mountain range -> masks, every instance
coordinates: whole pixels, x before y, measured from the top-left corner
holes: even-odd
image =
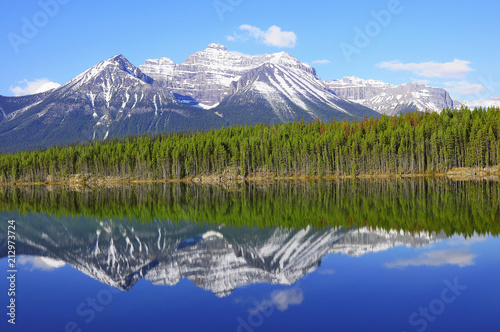
[[[345,77],[340,80],[327,81],[325,82],[329,89],[339,96],[348,100],[359,103],[382,114],[392,115],[416,110],[423,111],[427,110],[435,112],[439,112],[444,108],[454,108],[454,103],[447,91],[441,88],[429,87],[425,85],[413,82],[402,84],[398,86],[380,81],[374,80],[365,80],[354,77]]]
[[[282,228],[235,228],[220,226],[201,225],[189,222],[174,223],[157,221],[143,224],[126,221],[63,217],[57,220],[47,215],[40,214],[29,220],[18,220],[16,224],[16,254],[38,257],[56,267],[67,264],[87,275],[103,283],[125,291],[131,289],[140,279],[146,279],[156,285],[175,285],[185,277],[198,287],[212,292],[219,297],[229,296],[236,287],[257,283],[292,285],[305,275],[316,270],[321,264],[323,257],[328,254],[345,254],[358,257],[367,253],[384,251],[399,245],[420,247],[445,238],[444,234],[430,234],[423,232],[418,235],[397,231],[364,228],[317,230],[309,227],[299,230],[289,230]],[[0,258],[7,256],[6,241],[0,248]],[[6,233],[0,230],[0,238],[7,237]]]
[[[453,101],[445,90],[416,83],[409,83],[398,86],[378,81],[346,77],[340,80],[322,81],[311,66],[301,62],[286,52],[253,56],[228,51],[224,45],[210,43],[207,48],[190,56],[180,65],[167,58],[150,59],[138,67],[132,64],[122,55],[113,56],[80,74],[62,86],[39,94],[17,97],[0,96],[0,152],[11,152],[79,141],[104,140],[133,134],[201,130],[207,130],[224,126],[304,120],[341,120],[393,114],[417,109],[421,111],[428,110],[439,112],[444,107],[453,107]]]

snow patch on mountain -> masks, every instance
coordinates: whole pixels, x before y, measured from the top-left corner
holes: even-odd
[[[441,112],[442,108],[453,108],[453,101],[446,90],[439,88],[431,87],[415,82],[405,83],[398,86],[374,80],[365,80],[352,76],[339,80],[325,81],[328,88],[338,96],[363,105],[376,111],[382,114],[393,115],[402,112],[418,110],[423,111]]]
[[[456,101],[456,105],[455,106],[456,108],[465,107],[474,108],[479,107],[483,108],[494,107],[500,108],[500,97],[492,97],[488,99],[481,99],[470,101]]]
[[[228,51],[224,45],[211,43],[207,48],[188,57],[183,63],[178,65],[168,58],[148,59],[139,69],[175,94],[192,98],[204,108],[213,107],[229,95],[240,78],[250,71],[261,66],[265,63],[279,64],[284,67],[298,69],[315,74],[314,68],[299,61],[286,52],[253,56]]]

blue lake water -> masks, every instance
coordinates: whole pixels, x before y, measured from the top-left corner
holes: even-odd
[[[16,251],[16,326],[7,322],[8,301],[7,258],[0,259],[1,272],[0,291],[2,302],[1,331],[498,331],[500,320],[500,242],[497,237],[486,235],[466,237],[423,232],[419,234],[362,227],[288,230],[283,228],[242,228],[186,222],[174,223],[156,220],[146,224],[118,218],[55,217],[40,213],[24,215],[4,212],[0,214],[0,220],[5,230],[8,220],[15,220],[17,236]],[[1,257],[6,256],[4,243]]]

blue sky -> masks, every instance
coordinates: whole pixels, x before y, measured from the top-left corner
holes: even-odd
[[[23,0],[25,1],[0,1],[2,16],[0,23],[0,95],[9,95],[27,93],[37,86],[33,82],[56,82],[62,84],[101,61],[121,53],[137,66],[149,58],[168,57],[180,64],[192,53],[202,50],[211,42],[225,44],[229,50],[250,54],[274,53],[285,50],[300,60],[314,66],[322,79],[335,79],[353,75],[365,79],[376,79],[395,84],[416,81],[447,89],[455,99],[464,100],[486,99],[492,96],[500,96],[500,28],[498,24],[500,2],[492,0],[472,2],[397,0],[322,1],[202,0],[179,1],[123,0],[119,2],[86,0]]]

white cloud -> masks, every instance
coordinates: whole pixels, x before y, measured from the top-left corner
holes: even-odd
[[[467,248],[463,249],[451,249],[431,251],[422,254],[415,258],[399,260],[385,264],[386,267],[391,268],[402,268],[410,266],[432,266],[453,265],[457,265],[460,267],[470,266],[475,264],[474,259],[477,257]]]
[[[453,238],[448,241],[448,244],[454,246],[469,246],[477,243],[484,242],[488,238],[484,235],[474,234],[473,236],[466,238],[461,236],[457,236]],[[494,102],[494,100],[490,99],[491,102]],[[500,98],[498,101],[500,102]],[[480,106],[482,105],[478,105],[476,106]],[[471,102],[466,102],[469,103]]]
[[[466,81],[462,80],[460,81],[454,81],[444,82],[443,84],[446,86],[450,93],[454,94],[467,95],[478,95],[485,92],[486,88],[481,84],[477,83],[470,83]]]
[[[489,99],[481,99],[466,101],[461,101],[462,104],[470,108],[480,107],[484,108],[493,107],[500,107],[500,97],[492,97]],[[481,240],[474,240],[474,238],[470,240],[467,240],[467,243],[464,239],[464,244],[467,245],[471,243],[479,242]]]
[[[290,305],[298,305],[302,303],[303,299],[303,294],[301,289],[297,288],[292,289],[280,291],[276,291],[271,294],[271,300],[277,308],[278,310],[283,311],[287,310]]]
[[[33,94],[40,93],[59,87],[60,85],[59,83],[53,82],[45,78],[37,79],[33,81],[29,81],[26,79],[18,82],[19,86],[10,86],[9,90],[16,96],[28,95]]]
[[[419,76],[433,78],[431,77],[444,78],[462,78],[466,77],[468,73],[474,70],[469,66],[470,62],[463,60],[455,59],[451,62],[439,63],[432,61],[420,63],[402,63],[399,61],[393,61],[381,62],[376,65],[379,68],[387,69],[393,71],[409,71]]]
[[[37,269],[49,271],[65,266],[65,262],[59,260],[55,260],[47,257],[27,256],[20,256],[17,261],[21,265],[31,264],[31,270]]]
[[[323,65],[331,63],[330,62],[330,60],[324,59],[320,59],[322,60],[316,60],[311,62],[314,64]]]
[[[245,24],[240,26],[239,25],[239,30],[243,31],[247,34],[243,35],[240,35],[234,32],[233,36],[226,36],[226,40],[231,41],[245,41],[252,38],[261,43],[263,43],[269,46],[284,47],[293,48],[296,43],[297,37],[295,33],[290,31],[282,31],[280,27],[273,25],[266,31],[261,30],[260,28]]]
[[[248,311],[251,313],[263,312],[274,306],[280,311],[286,311],[290,305],[300,305],[303,300],[303,291],[299,288],[295,288],[286,290],[278,291],[273,291],[271,294],[271,300],[266,299],[260,302],[255,302],[255,308],[252,308]]]

